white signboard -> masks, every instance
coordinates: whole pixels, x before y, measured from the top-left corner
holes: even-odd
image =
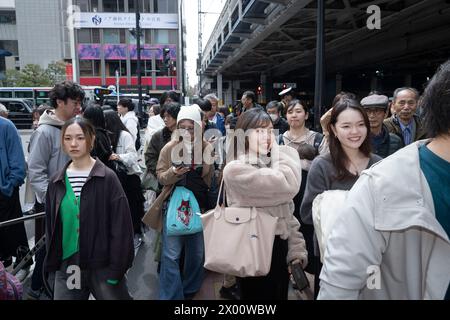
[[[295,83],[273,83],[273,87],[274,89],[287,88],[291,87],[293,88],[297,88],[297,84]]]
[[[74,28],[136,28],[136,18],[135,13],[104,13],[94,12],[90,13],[82,12],[76,12],[74,15]],[[144,29],[178,29],[178,14],[143,14],[140,15],[140,26]]]

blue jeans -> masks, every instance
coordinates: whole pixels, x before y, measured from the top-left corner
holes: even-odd
[[[162,236],[162,247],[160,277],[160,291],[159,298],[162,300],[182,300],[187,296],[191,296],[200,290],[204,276],[204,251],[203,232],[196,233],[191,235],[177,236],[167,236],[164,216],[164,222]],[[184,263],[184,268],[181,275],[179,263],[181,254],[183,247],[185,252]]]

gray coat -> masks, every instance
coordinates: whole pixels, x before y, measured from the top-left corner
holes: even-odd
[[[350,190],[359,178],[360,177],[356,176],[341,181],[334,178],[337,174],[337,170],[333,164],[330,153],[319,156],[313,160],[308,175],[304,197],[300,209],[300,214],[302,221],[306,224],[313,225],[312,210],[312,204],[316,196],[328,190]],[[369,168],[374,164],[383,159],[380,157],[371,153],[371,155],[367,168]],[[320,255],[316,241],[315,239],[315,255],[318,256]]]
[[[28,177],[32,190],[35,192],[38,202],[44,203],[48,185],[51,177],[64,167],[66,163],[70,160],[69,156],[63,152],[61,145],[61,128],[64,122],[55,117],[54,110],[46,110],[40,119],[38,128],[33,133],[30,139],[30,151],[28,165]]]

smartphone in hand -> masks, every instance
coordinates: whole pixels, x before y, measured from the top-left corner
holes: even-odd
[[[291,264],[291,271],[295,282],[297,286],[299,291],[301,291],[308,287],[309,287],[309,282],[303,269],[301,265],[302,264],[297,263],[295,264]]]
[[[176,167],[174,168],[178,168],[182,167],[186,168],[190,167],[190,166],[182,162],[178,163],[172,162],[172,166]]]

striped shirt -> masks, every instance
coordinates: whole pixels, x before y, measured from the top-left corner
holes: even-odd
[[[79,198],[81,193],[82,188],[84,185],[90,173],[90,171],[83,171],[66,169],[66,173],[69,181],[76,197]]]

